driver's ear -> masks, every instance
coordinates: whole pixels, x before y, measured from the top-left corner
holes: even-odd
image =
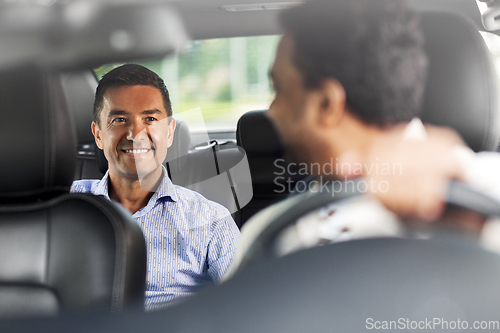
[[[101,131],[98,124],[94,121],[93,121],[91,125],[91,129],[94,136],[95,142],[98,148],[102,150],[103,150],[102,139],[101,135]]]
[[[319,116],[320,124],[329,128],[336,127],[340,122],[346,111],[346,96],[345,89],[339,81],[333,78],[327,78],[323,80],[318,89],[319,97]]]

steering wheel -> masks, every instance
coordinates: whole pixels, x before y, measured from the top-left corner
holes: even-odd
[[[328,187],[326,191],[307,192],[297,195],[297,200],[300,204],[292,206],[288,209],[270,220],[245,253],[238,270],[259,259],[272,257],[274,252],[274,242],[279,234],[286,228],[294,223],[301,217],[309,213],[326,205],[339,202],[361,196],[363,194],[357,190],[357,184],[362,180],[358,179],[353,181],[355,186],[345,186],[344,182],[334,182]],[[470,186],[457,181],[450,181],[447,188],[446,203],[456,206],[474,211],[486,216],[500,216],[500,202],[471,188]]]

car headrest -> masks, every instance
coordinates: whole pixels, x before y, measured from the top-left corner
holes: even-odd
[[[421,119],[427,123],[451,127],[458,131],[467,144],[475,151],[491,150],[496,151],[498,147],[500,137],[499,114],[499,106],[497,94],[498,84],[496,80],[496,71],[488,49],[482,37],[473,22],[456,14],[430,12],[421,14],[421,23],[426,42],[426,49],[429,60],[428,76]]]
[[[34,196],[52,191],[69,190],[74,176],[76,160],[76,137],[68,110],[59,75],[47,72],[35,66],[23,65],[0,70],[0,122],[2,126],[0,133],[0,140],[2,144],[2,160],[0,167],[1,180],[0,185],[0,198]]]
[[[188,154],[190,143],[190,134],[189,129],[187,125],[184,121],[180,120],[176,120],[176,127],[174,132],[174,136],[172,146],[168,149],[166,157],[164,163],[170,162]],[[108,163],[102,150],[97,148],[96,151],[96,155],[99,169],[103,174],[107,171],[108,167]]]
[[[95,93],[98,83],[96,78],[91,71],[80,71],[78,72],[66,73],[61,76],[64,90],[65,90],[69,109],[73,117],[76,128],[77,138],[79,144],[87,144],[94,141],[90,124],[93,120],[93,108]]]
[[[189,128],[185,122],[181,120],[176,120],[176,127],[174,133],[174,137],[172,142],[172,146],[168,150],[166,158],[164,162],[169,162],[177,159],[188,154],[188,152],[190,145],[190,140],[191,140]]]
[[[237,138],[237,144],[244,149],[247,154],[264,155],[280,155],[283,151],[283,146],[276,130],[270,119],[268,117],[265,110],[258,110],[248,112],[242,115],[238,122],[236,134]]]

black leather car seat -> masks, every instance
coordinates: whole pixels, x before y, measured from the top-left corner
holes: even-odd
[[[216,202],[227,208],[231,213],[238,227],[241,227],[242,222],[241,215],[245,206],[250,202],[253,194],[247,157],[244,150],[231,141],[220,143],[214,139],[207,145],[196,147],[185,156],[179,159],[179,163],[184,166],[182,169],[177,169],[177,172],[172,172],[172,181],[176,184],[193,190],[203,195],[208,199]]]
[[[103,174],[99,170],[95,154],[95,142],[91,130],[91,123],[93,120],[93,105],[95,93],[98,84],[97,79],[90,69],[83,71],[64,73],[61,76],[62,85],[65,93],[70,113],[76,128],[77,140],[77,162],[75,172],[75,179],[97,179],[102,178]]]
[[[101,197],[85,194],[70,194],[69,189],[73,181],[76,151],[76,137],[70,119],[59,76],[45,71],[35,66],[19,66],[0,70],[0,108],[2,152],[0,191],[0,317],[52,315],[63,311],[86,310],[97,308],[117,311],[131,304],[143,305],[146,273],[146,245],[141,231],[127,211],[119,205]]]
[[[287,197],[297,182],[305,178],[305,175],[300,175],[296,168],[284,161],[284,149],[277,132],[267,115],[265,110],[258,110],[248,112],[242,115],[238,122],[236,134],[237,138],[237,144],[244,149],[247,155],[252,180],[253,194],[253,198],[242,210],[242,224],[259,211],[274,203]]]
[[[482,37],[472,21],[456,14],[446,13],[428,12],[421,15],[421,24],[424,34],[429,63],[428,76],[421,119],[427,123],[455,128],[473,151],[496,151],[499,145],[500,135],[500,107],[499,103],[497,73],[489,51]]]

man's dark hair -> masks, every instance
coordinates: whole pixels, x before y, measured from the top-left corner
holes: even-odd
[[[306,87],[310,89],[317,88],[326,77],[336,78],[344,86],[349,112],[365,123],[385,127],[403,121],[408,121],[419,114],[426,76],[427,61],[423,45],[423,38],[417,14],[401,0],[312,0],[300,6],[292,8],[282,13],[280,19],[282,25],[293,37],[295,44],[293,61],[302,74]]]
[[[162,79],[154,72],[143,66],[136,64],[125,64],[110,71],[102,77],[96,90],[93,113],[94,115],[94,120],[100,127],[100,115],[103,105],[103,97],[108,88],[124,86],[131,86],[138,85],[151,86],[157,88],[162,95],[165,108],[169,117],[172,117],[172,108],[169,93]]]

